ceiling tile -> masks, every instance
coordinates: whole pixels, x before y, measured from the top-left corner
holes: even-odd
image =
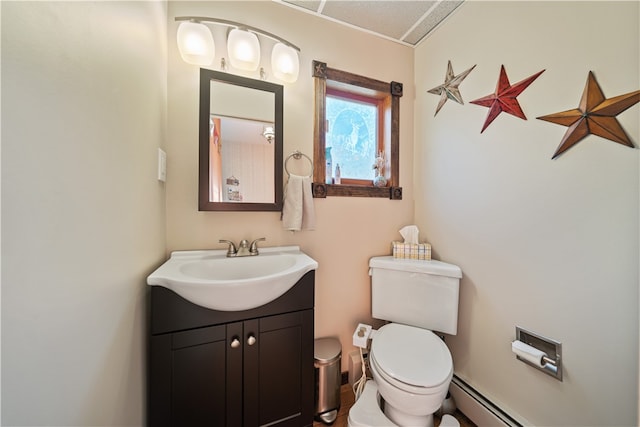
[[[431,8],[434,2],[430,1],[346,1],[326,1],[322,14],[364,29],[397,39],[401,38],[416,22],[423,15]]]
[[[317,16],[344,24],[394,40],[406,45],[416,46],[429,32],[434,30],[452,11],[462,4],[464,0],[273,0],[285,5],[301,10],[303,9]]]
[[[447,16],[463,3],[463,0],[457,1],[450,0],[440,2],[436,8],[434,8],[417,27],[402,40],[410,44],[415,45],[421,40],[443,21]]]
[[[288,3],[296,6],[316,12],[317,12],[322,2],[323,1],[317,0],[283,0],[284,3]]]

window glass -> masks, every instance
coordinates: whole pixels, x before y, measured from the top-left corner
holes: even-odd
[[[372,179],[374,174],[372,169],[378,145],[378,109],[376,104],[372,103],[329,95],[326,96],[326,116],[327,122],[326,147],[331,147],[331,153],[334,167],[339,163],[342,177],[354,179]]]

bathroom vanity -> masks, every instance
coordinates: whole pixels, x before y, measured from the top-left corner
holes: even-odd
[[[206,308],[188,301],[166,287],[149,286],[148,403],[147,425],[151,427],[166,426],[182,427],[193,426],[311,426],[313,421],[314,401],[314,290],[315,270],[306,272],[291,288],[278,298],[262,306],[242,311],[223,311]]]

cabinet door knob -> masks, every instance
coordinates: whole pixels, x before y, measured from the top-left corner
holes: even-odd
[[[238,337],[234,337],[231,342],[230,346],[232,347],[230,348],[236,348],[240,347],[241,344],[239,339]]]
[[[252,334],[248,336],[247,343],[250,346],[254,345],[256,342],[256,337]]]

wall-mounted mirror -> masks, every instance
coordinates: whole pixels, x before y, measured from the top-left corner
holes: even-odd
[[[201,69],[200,78],[199,155],[199,211],[278,211],[282,208],[283,156],[283,86],[272,83],[205,69]]]

